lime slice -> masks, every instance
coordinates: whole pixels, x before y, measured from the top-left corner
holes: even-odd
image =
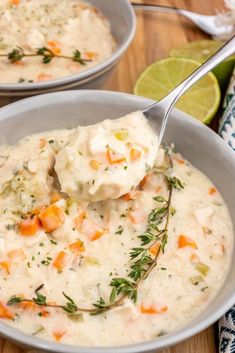
[[[200,63],[190,59],[180,58],[173,58],[173,57],[158,61],[147,67],[138,80],[134,88],[134,92],[135,94],[150,98],[157,101],[161,99],[171,90],[187,77],[200,66]],[[183,111],[194,117],[204,123],[209,123],[214,116],[220,104],[220,90],[218,82],[215,76],[211,73],[209,73],[199,81],[189,90],[182,96],[176,105],[178,109]]]
[[[173,49],[170,53],[170,57],[179,57],[190,58],[199,62],[202,63],[204,62],[211,56],[222,46],[224,42],[219,40],[204,40],[200,41],[196,41],[190,42],[181,47]],[[214,73],[218,80],[221,88],[225,90],[226,89],[232,73],[235,63],[235,55],[232,55],[220,64],[214,69],[211,71]]]

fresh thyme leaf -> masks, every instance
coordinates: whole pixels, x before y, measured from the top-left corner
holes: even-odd
[[[159,195],[160,196],[153,197],[154,200],[158,202],[166,202],[166,199],[163,197]]]
[[[155,235],[150,232],[146,232],[142,234],[137,237],[141,239],[141,245],[146,245],[148,244],[155,239]]]
[[[74,313],[78,311],[78,308],[73,299],[67,295],[63,292],[62,291],[63,296],[69,301],[65,304],[67,305],[62,306],[62,309],[67,312],[70,313]]]
[[[184,189],[184,183],[178,178],[174,176],[173,177],[166,174],[166,177],[169,184],[173,186],[172,187],[178,190]]]
[[[100,309],[104,309],[107,305],[106,303],[102,297],[100,297],[98,301],[95,303],[93,303],[93,306]]]
[[[73,53],[73,61],[80,63],[81,65],[85,65],[85,62],[83,58],[82,60],[81,53],[81,52],[77,50],[76,49]]]
[[[9,306],[17,304],[22,302],[23,298],[22,297],[18,297],[15,295],[14,295],[8,300],[7,305]]]
[[[110,292],[110,296],[109,300],[111,304],[115,301],[117,294],[116,288],[114,287],[113,286],[111,293]]]
[[[137,298],[137,288],[136,284],[130,281],[125,278],[113,278],[110,284],[111,287],[115,288],[117,295],[121,294],[126,295],[132,300],[135,302],[136,302]]]
[[[133,259],[137,257],[144,252],[146,253],[146,249],[142,247],[137,247],[139,248],[132,248],[130,252],[130,258]]]
[[[8,60],[12,63],[14,63],[21,60],[24,56],[25,55],[23,49],[21,47],[17,47],[17,48],[12,50],[12,51],[7,54]]]

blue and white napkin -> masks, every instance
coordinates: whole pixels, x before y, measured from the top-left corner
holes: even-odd
[[[220,122],[219,131],[220,136],[229,144],[231,148],[235,151],[235,69],[224,101],[224,112],[222,118]],[[235,353],[235,304],[219,321],[219,353]]]

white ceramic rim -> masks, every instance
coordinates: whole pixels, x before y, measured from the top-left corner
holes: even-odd
[[[110,66],[117,62],[127,49],[132,41],[134,37],[136,29],[136,18],[134,10],[129,0],[122,0],[126,7],[125,11],[128,10],[131,18],[131,28],[130,32],[123,42],[114,52],[111,56],[99,64],[80,73],[67,76],[53,80],[44,82],[32,83],[26,83],[22,84],[14,83],[16,84],[8,83],[0,84],[0,91],[4,92],[5,91],[18,91],[16,92],[24,91],[28,91],[38,89],[47,89],[59,86],[63,86],[72,83],[77,82],[79,85],[79,81],[86,79],[90,81],[93,79],[93,75],[99,74],[99,72],[104,70]]]
[[[196,324],[192,327],[185,327],[184,331],[180,333],[177,331],[158,339],[136,344],[116,347],[89,347],[60,344],[33,337],[0,322],[0,334],[5,337],[21,346],[36,349],[48,352],[59,353],[134,353],[151,352],[174,345],[195,335],[210,326],[222,317],[224,313],[228,311],[235,303],[235,288],[234,291],[226,302],[200,323]],[[43,101],[49,101],[54,102],[55,100],[60,101],[60,97],[63,95],[73,95],[77,92],[82,95],[86,93],[90,95],[112,96],[116,95],[120,100],[123,98],[140,101],[146,104],[151,103],[151,100],[125,93],[108,91],[90,90],[80,90],[78,91],[71,91],[51,93],[28,98],[10,104],[0,109],[0,121],[2,113],[5,114],[17,111],[23,111],[25,107],[31,102],[31,107],[37,107]],[[234,151],[212,130],[198,121],[191,118],[190,124],[193,126],[191,127],[207,129],[208,135],[214,138],[222,146],[221,148],[229,155],[231,159],[235,158]],[[181,112],[182,116],[187,117],[187,114]]]

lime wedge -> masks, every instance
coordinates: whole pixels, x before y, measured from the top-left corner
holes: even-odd
[[[135,94],[150,98],[157,101],[161,99],[171,90],[187,77],[200,66],[200,63],[190,59],[180,58],[173,58],[173,57],[158,61],[146,68],[139,78],[134,88],[134,92]],[[220,90],[218,82],[215,76],[211,73],[209,73],[195,84],[194,86],[183,95],[176,105],[178,109],[183,111],[194,117],[204,123],[209,123],[216,113],[220,103]]]
[[[173,49],[170,53],[170,57],[180,57],[189,58],[197,61],[201,63],[205,62],[212,55],[222,46],[224,42],[219,40],[203,40],[197,41],[190,42],[181,47]],[[212,71],[217,78],[221,88],[225,90],[226,89],[232,73],[235,63],[235,55],[232,55],[220,64],[214,69]]]

